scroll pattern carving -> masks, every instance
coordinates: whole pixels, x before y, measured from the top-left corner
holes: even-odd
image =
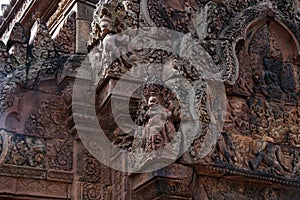
[[[67,140],[59,140],[55,139],[57,140],[48,140],[47,145],[47,154],[49,167],[52,169],[68,171],[72,170],[73,160],[73,142],[71,139]]]
[[[94,184],[87,183],[83,184],[83,194],[82,199],[85,200],[99,200],[106,199],[108,195],[106,194],[107,190],[102,184]]]
[[[20,194],[28,193],[28,191],[31,191],[36,195],[49,197],[47,196],[51,196],[59,198],[70,198],[70,194],[69,193],[71,188],[70,185],[63,183],[52,182],[48,181],[38,180],[28,180],[24,179],[26,180],[21,180],[17,181],[16,188],[17,192],[22,193]]]
[[[25,127],[25,133],[31,135],[42,137],[50,138],[65,139],[69,137],[68,120],[67,122],[68,116],[67,107],[64,100],[61,96],[57,96],[53,95],[48,97],[50,98],[44,102],[39,109],[37,113],[33,113],[27,121]]]
[[[79,164],[79,170],[80,180],[82,183],[82,199],[88,199],[86,200],[95,199],[105,199],[110,197],[111,193],[111,169],[110,169],[102,164],[91,155],[88,151],[84,149],[80,156],[81,157],[78,164]]]

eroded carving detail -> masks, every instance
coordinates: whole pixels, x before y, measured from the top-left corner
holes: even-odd
[[[61,28],[58,34],[55,38],[55,43],[59,52],[67,54],[74,54],[75,46],[75,18],[76,14],[74,11],[73,13],[69,15]]]
[[[44,102],[39,109],[37,113],[33,113],[27,121],[25,125],[25,134],[33,135],[36,136],[49,138],[64,139],[69,137],[68,120],[67,122],[68,116],[67,107],[63,98],[59,96],[49,96],[49,99]]]
[[[235,85],[227,87],[228,102],[225,126],[216,146],[216,151],[211,156],[212,162],[218,165],[226,164],[241,169],[245,169],[276,176],[284,176],[288,178],[299,178],[299,153],[300,149],[298,148],[299,116],[298,112],[299,104],[299,66],[292,63],[297,51],[296,46],[288,33],[279,25],[275,22],[270,20],[252,29],[249,34],[252,34],[237,51],[240,64],[240,71],[239,76]],[[290,46],[289,51],[281,47],[283,43]],[[279,32],[286,32],[285,36],[279,37]]]
[[[15,134],[17,135],[11,135],[11,139],[9,149],[9,151],[6,158],[5,163],[13,165],[22,166],[26,166],[40,168],[45,168],[46,166],[46,143],[44,139],[34,138]]]
[[[47,142],[47,147],[48,151],[47,152],[48,162],[51,169],[62,170],[68,171],[72,170],[73,160],[73,142],[70,138],[69,140],[52,140]]]
[[[5,44],[1,41],[0,42],[0,71],[1,75],[0,76],[2,78],[6,77],[6,75],[11,73],[13,71],[13,67],[11,63],[10,57],[6,50],[7,48]]]
[[[20,23],[16,23],[13,28],[12,30],[7,44],[8,44],[8,51],[11,57],[11,62],[15,68],[20,68],[21,65],[27,64],[28,60],[27,51],[28,43],[27,45],[28,40],[25,34],[25,33],[24,29]]]
[[[95,46],[106,37],[107,34],[111,34],[120,33],[124,31],[129,27],[136,27],[136,13],[138,5],[132,1],[124,1],[119,0],[115,1],[116,0],[111,0],[109,1],[99,1],[96,8],[94,12],[94,19],[92,23],[92,31],[88,45],[90,49]]]
[[[31,41],[28,42],[31,44],[31,52],[33,57],[38,60],[45,60],[49,58],[54,58],[56,53],[55,50],[54,41],[52,40],[47,27],[46,24],[39,19],[36,20],[33,31],[31,37]]]

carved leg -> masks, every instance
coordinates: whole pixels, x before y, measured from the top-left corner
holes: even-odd
[[[259,154],[256,160],[255,159],[255,163],[254,163],[251,161],[248,162],[250,168],[254,171],[256,171],[258,167],[262,162],[265,158],[267,156],[263,153],[259,153]]]

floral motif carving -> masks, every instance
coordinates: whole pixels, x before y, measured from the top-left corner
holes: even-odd
[[[47,154],[49,167],[52,169],[68,171],[72,170],[73,160],[73,141],[69,139],[70,140],[48,140],[47,145],[47,150],[48,148]]]
[[[85,200],[99,200],[106,199],[108,195],[106,194],[107,190],[108,189],[104,186],[100,184],[83,183],[83,192],[82,199]]]
[[[98,184],[97,183],[105,185],[111,185],[110,181],[110,169],[106,166],[102,164],[96,159],[86,150],[84,149],[81,155],[81,159],[79,163],[80,167],[81,167],[80,172],[81,176],[80,180],[83,182],[92,183]]]
[[[82,199],[88,199],[86,200],[95,199],[95,200],[108,198],[111,194],[111,169],[110,169],[102,164],[91,155],[87,150],[83,149],[82,153],[78,156],[80,156],[79,165],[79,170],[78,172],[80,176],[80,180],[82,183]]]

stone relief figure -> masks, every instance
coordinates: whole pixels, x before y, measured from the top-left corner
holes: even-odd
[[[128,149],[137,155],[133,168],[140,168],[148,165],[146,164],[155,159],[176,159],[179,153],[179,149],[181,142],[181,135],[178,129],[179,120],[178,115],[180,109],[170,90],[160,85],[154,84],[145,84],[137,115],[136,123],[140,126],[135,131],[132,147]]]
[[[176,132],[175,128],[172,122],[172,104],[170,104],[168,108],[163,107],[161,99],[160,101],[158,95],[152,94],[148,101],[148,105],[149,109],[145,112],[146,121],[145,126],[142,132],[144,141],[142,145],[146,152],[150,152],[153,150],[157,150],[161,148],[166,144],[172,142],[173,139]]]
[[[222,161],[220,162],[224,161],[230,164],[233,164],[237,162],[237,158],[234,152],[235,148],[233,145],[232,140],[231,140],[226,132],[222,132],[222,133],[218,139],[216,147],[218,153],[216,157],[213,159],[216,159],[217,162]]]
[[[116,59],[120,59],[120,58],[122,54],[122,49],[120,49],[117,45],[122,43],[128,41],[128,38],[124,35],[116,35],[113,27],[113,23],[112,20],[107,17],[105,17],[100,20],[100,26],[101,34],[103,38],[102,43],[101,43],[104,55],[103,56],[103,66],[105,69],[109,67],[109,65],[113,63]],[[119,46],[123,46],[125,45],[121,45]]]
[[[288,123],[290,124],[288,138],[290,146],[291,145],[298,148],[300,147],[300,115],[299,110],[300,112],[300,108],[298,105],[297,108],[291,109],[289,113],[289,118],[287,122]]]
[[[252,170],[257,170],[260,165],[264,164],[272,169],[274,169],[274,172],[278,175],[284,175],[285,171],[289,173],[289,170],[286,164],[285,158],[281,149],[279,145],[276,145],[271,142],[267,142],[266,144],[265,140],[263,143],[256,154],[257,156],[255,160],[256,161],[249,161],[249,165]]]
[[[121,1],[110,1],[106,2],[99,2],[96,9],[94,13],[94,19],[92,23],[92,31],[88,45],[90,52],[90,59],[92,63],[92,67],[97,66],[93,70],[96,72],[97,76],[102,77],[107,74],[113,76],[119,76],[125,73],[132,65],[125,59],[128,59],[125,54],[126,50],[124,50],[129,39],[129,36],[125,34],[120,34],[125,31],[128,24],[126,19],[128,18],[127,13],[123,4]]]

